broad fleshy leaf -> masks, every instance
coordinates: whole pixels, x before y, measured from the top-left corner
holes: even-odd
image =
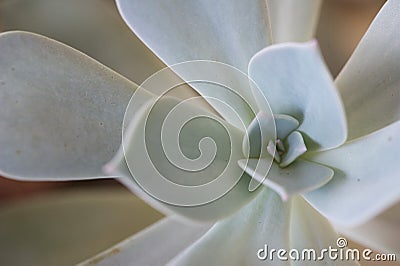
[[[398,259],[400,256],[400,232],[399,228],[400,220],[400,203],[398,203],[376,217],[359,226],[352,228],[337,226],[336,229],[342,234],[365,246],[369,247],[375,250],[387,253],[392,253],[396,254]]]
[[[131,80],[139,84],[149,76],[165,66],[128,28],[119,14],[114,1],[92,0],[65,0],[19,0],[5,3],[3,0],[0,9],[1,24],[0,31],[7,31],[16,29],[36,33],[57,40],[86,54]]]
[[[303,42],[311,40],[314,36],[321,6],[323,0],[266,0],[268,5],[272,32],[273,43],[290,42]]]
[[[349,60],[336,79],[335,82],[341,94],[347,116],[349,131],[349,139],[353,139],[365,135],[388,125],[400,119],[400,54],[399,50],[400,44],[399,32],[400,24],[400,2],[396,0],[388,0],[378,14],[365,35]]]
[[[159,0],[140,1],[118,0],[117,4],[122,16],[129,26],[150,49],[168,65],[194,60],[210,60],[228,64],[245,73],[251,57],[258,51],[269,44],[266,14],[266,4],[264,0],[245,2],[240,0],[230,1],[191,1],[179,0],[167,3]],[[202,95],[216,97],[229,103],[245,121],[247,126],[255,115],[250,109],[248,105],[255,106],[255,101],[247,81],[239,80],[235,81],[236,77],[232,77],[233,90],[237,95],[230,90],[211,88],[206,84],[191,84]],[[232,110],[227,111],[216,106],[211,103],[216,110],[220,112],[222,116],[230,122],[236,123],[232,118]],[[184,70],[177,72],[183,79],[190,74]],[[243,101],[241,97],[249,103]]]
[[[92,0],[87,0],[83,2],[79,0],[38,0],[34,1],[26,0],[19,0],[0,5],[1,26],[0,30],[5,31],[17,29],[36,33],[57,40],[82,52],[95,59],[136,83],[140,84],[150,76],[166,67],[143,43],[126,25],[118,12],[114,1]],[[174,89],[168,94],[183,98],[195,97],[199,94],[189,86],[182,85]],[[168,76],[163,78],[169,82],[176,80],[183,81],[170,69]],[[203,99],[201,106],[213,110]]]
[[[327,167],[317,164],[298,159],[292,164],[285,168],[280,168],[275,162],[270,166],[269,159],[260,158],[262,159],[243,159],[238,161],[238,165],[248,174],[266,186],[272,189],[280,195],[282,199],[286,201],[289,197],[316,189],[326,184],[333,177],[333,171]]]
[[[0,104],[4,110],[0,113],[0,174],[14,179],[45,180],[87,179],[105,177],[100,168],[113,157],[121,142],[122,121],[126,106],[137,86],[85,55],[71,48],[52,40],[35,34],[20,32],[9,32],[0,35]],[[143,99],[149,98],[150,94],[142,91]]]
[[[220,221],[213,226],[208,232],[169,263],[168,265],[290,265],[289,261],[282,261],[276,260],[272,261],[264,260],[260,260],[257,255],[259,250],[264,248],[265,244],[277,250],[281,248],[289,250],[290,211],[291,207],[291,203],[283,203],[277,194],[264,187],[254,200],[243,208],[236,214],[228,219]]]
[[[299,120],[300,126],[297,130],[301,132],[305,140],[308,150],[323,150],[339,146],[346,140],[347,133],[345,115],[339,95],[336,90],[330,75],[323,61],[317,45],[315,41],[303,44],[287,43],[268,47],[257,53],[252,59],[249,65],[249,75],[263,92],[274,114],[284,114],[289,115]]]
[[[215,220],[228,216],[239,209],[257,195],[257,192],[250,193],[247,188],[250,178],[237,166],[236,161],[242,157],[241,145],[243,133],[233,126],[205,110],[178,101],[172,98],[166,98],[158,101],[147,117],[145,106],[142,111],[135,112],[124,136],[125,157],[122,148],[111,162],[104,169],[108,174],[118,177],[126,177],[119,180],[147,202],[164,213],[177,213],[190,219],[199,220]],[[215,146],[209,145],[211,138]],[[179,123],[179,121],[190,121],[187,123]],[[192,116],[193,120],[185,119]],[[212,152],[217,152],[213,158]],[[174,132],[179,129],[179,133]]]
[[[210,226],[206,225],[187,224],[180,221],[173,217],[167,217],[130,238],[78,265],[149,265],[160,266],[164,265],[187,247],[189,246],[204,234]]]
[[[319,211],[331,221],[337,224],[349,226],[355,226],[360,224],[377,215],[396,202],[400,199],[400,180],[399,176],[400,166],[398,160],[400,141],[400,121],[364,137],[347,143],[339,148],[319,153],[309,154],[308,159],[331,167],[335,172],[332,181],[321,188],[305,195],[306,199]]]

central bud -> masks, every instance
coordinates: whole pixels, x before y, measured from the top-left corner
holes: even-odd
[[[271,140],[268,142],[267,149],[268,153],[272,156],[277,163],[280,163],[281,161],[281,157],[285,152],[286,150],[283,143],[280,139],[276,139],[275,141]]]
[[[276,115],[259,112],[254,119],[249,125],[243,140],[243,151],[245,158],[237,161],[238,166],[251,178],[249,184],[248,189],[250,192],[254,191],[261,185],[267,187],[280,195],[283,201],[287,200],[292,196],[304,193],[326,184],[333,176],[333,170],[317,164],[309,162],[299,157],[307,151],[307,149],[300,130],[299,123],[296,119],[290,116],[281,114]]]
[[[267,116],[264,112],[259,112],[247,128],[243,143],[243,153],[248,158],[262,158],[270,155],[278,165],[283,168],[289,165],[293,162],[300,156],[307,151],[307,149],[302,136],[300,132],[295,130],[299,127],[299,122],[294,118],[290,116],[281,114],[275,115],[272,117]]]

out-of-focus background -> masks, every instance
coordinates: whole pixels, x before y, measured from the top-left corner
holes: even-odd
[[[70,182],[44,182],[40,183],[11,181],[0,177],[0,265],[69,265],[83,260],[117,243],[161,218],[161,214],[149,207],[114,180]],[[80,50],[139,84],[156,71],[163,67],[162,63],[134,36],[119,16],[113,0],[0,0],[0,31],[21,30],[34,32],[53,38]],[[354,49],[385,0],[324,0],[317,36],[321,49],[332,75],[336,76]]]

